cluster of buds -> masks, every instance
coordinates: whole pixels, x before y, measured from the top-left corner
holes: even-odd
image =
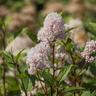
[[[55,40],[56,39],[60,39],[58,38],[62,39],[60,38],[64,37],[64,23],[62,17],[55,12],[51,12],[53,13],[49,13],[45,19],[45,20],[43,24],[43,28],[41,28],[41,29],[38,33],[38,40],[44,41],[48,40],[46,41],[50,41],[50,42]]]
[[[38,70],[42,69],[47,68],[50,66],[50,62],[48,57],[50,52],[50,47],[48,43],[46,42],[42,42],[38,44],[28,52],[27,59],[26,63],[28,64],[29,68],[28,70],[29,74],[35,74]]]
[[[86,61],[87,62],[91,63],[92,62],[96,61],[96,41],[92,40],[86,43],[84,51],[81,53],[81,55]]]

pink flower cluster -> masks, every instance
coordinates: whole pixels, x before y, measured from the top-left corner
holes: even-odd
[[[52,41],[53,41],[58,38],[61,38],[62,37],[64,33],[63,34],[64,28],[64,23],[62,17],[55,12],[53,12],[49,14],[48,15],[45,19],[43,28],[41,28],[41,29],[38,33],[38,40],[42,41],[38,44],[28,52],[27,57],[26,63],[28,64],[29,68],[28,70],[29,74],[35,74],[38,69],[40,70],[41,68],[41,70],[46,68],[50,66],[51,62],[50,64],[49,56],[51,53],[51,48],[49,43]]]
[[[91,62],[89,63],[96,61],[96,41],[92,40],[88,42],[87,42],[85,46],[85,48],[83,52],[81,52],[81,56],[87,61],[85,62]],[[94,56],[94,54],[95,54],[95,55]]]
[[[64,36],[64,23],[62,17],[55,12],[51,12],[53,13],[48,14],[46,18],[45,19],[44,23],[43,24],[43,28],[41,28],[41,29],[38,33],[38,40],[44,41],[48,40],[49,41],[54,41],[56,39],[65,37]]]
[[[35,74],[38,69],[43,69],[50,66],[50,62],[48,57],[50,53],[51,52],[50,47],[47,42],[42,42],[38,44],[28,52],[27,57],[26,63],[27,63],[29,67],[28,70],[29,74]]]

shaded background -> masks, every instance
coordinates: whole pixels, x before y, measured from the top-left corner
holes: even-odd
[[[79,20],[82,24],[83,27],[86,32],[80,32],[82,31],[80,28],[79,32],[74,32],[77,34],[75,39],[74,40],[74,35],[72,38],[74,42],[78,40],[76,39],[80,39],[80,42],[78,41],[81,45],[82,41],[84,43],[87,41],[86,38],[87,33],[90,34],[90,32],[95,35],[96,35],[96,0],[0,0],[0,25],[1,27],[4,22],[6,25],[6,38],[7,36],[6,43],[6,50],[10,50],[13,49],[13,53],[19,51],[24,48],[28,49],[32,47],[34,44],[36,40],[37,43],[37,40],[36,35],[38,31],[43,24],[43,21],[46,15],[49,13],[54,11],[57,12],[63,16],[64,20],[65,23],[69,23],[72,20],[78,19],[77,21],[76,22],[78,23],[78,21]],[[0,31],[0,49],[2,49],[2,35]],[[77,24],[75,24],[75,25],[79,25]],[[91,38],[93,38],[92,35]],[[78,36],[79,34],[79,38]],[[87,39],[89,39],[88,37]],[[22,47],[21,45],[22,43]],[[2,29],[1,30],[2,32]]]

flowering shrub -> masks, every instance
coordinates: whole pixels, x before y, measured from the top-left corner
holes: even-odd
[[[2,29],[1,31],[3,36],[2,38],[3,44],[2,49],[0,52],[0,81],[0,96],[88,96],[96,96],[96,45],[95,36],[92,36],[93,40],[88,39],[84,41],[82,46],[81,46],[74,41],[78,39],[73,39],[75,35],[71,35],[75,32],[79,30],[79,29],[84,31],[81,32],[85,32],[81,23],[77,19],[76,24],[65,24],[61,15],[55,12],[53,12],[48,14],[45,18],[42,28],[38,31],[37,36],[35,34],[31,34],[34,45],[29,51],[24,49],[22,49],[19,53],[13,54],[10,52],[6,51],[6,25],[5,23],[1,25]],[[28,51],[27,55],[26,51]],[[84,36],[85,33],[82,35]],[[23,46],[22,43],[21,46]],[[80,35],[80,30],[79,33]]]

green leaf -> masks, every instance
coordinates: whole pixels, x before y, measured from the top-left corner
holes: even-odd
[[[33,86],[31,80],[29,80],[27,91],[32,91]]]
[[[35,44],[37,41],[37,37],[36,33],[32,32],[27,32],[28,35]]]
[[[50,86],[53,86],[55,81],[54,80],[52,76],[49,72],[43,71],[42,73],[42,77],[43,77],[45,82]]]
[[[65,30],[65,33],[69,32],[74,29],[78,27],[71,27],[73,28],[69,28],[68,30]]]
[[[37,92],[36,96],[46,96],[41,92]]]
[[[12,32],[12,33],[15,39],[22,31],[22,28],[18,28],[20,29],[16,30],[16,32]]]
[[[18,60],[24,50],[23,48],[16,56],[16,62],[18,62]]]
[[[9,91],[14,91],[19,90],[19,87],[18,82],[15,78],[11,76],[7,76],[6,78],[6,82],[8,87],[7,87]]]
[[[21,79],[27,78],[27,75],[24,73],[20,73],[22,74],[18,74],[17,77]]]
[[[29,78],[28,77],[24,78],[26,77],[22,78],[18,81],[21,81],[19,83],[22,90],[27,90],[28,88]]]
[[[66,79],[66,78],[71,70],[71,68],[74,66],[72,65],[67,65],[69,66],[64,66],[61,70],[58,77],[59,82],[61,82]]]
[[[24,64],[19,65],[19,68],[22,73],[23,73],[28,69],[28,65],[24,63]]]
[[[89,91],[84,91],[81,96],[96,96],[96,91],[93,91],[92,93]]]
[[[2,55],[3,55],[5,62],[9,69],[10,68],[14,68],[14,61],[13,63],[14,56],[12,54],[5,51],[4,51]]]
[[[79,90],[84,90],[84,88],[82,87],[69,87],[65,89],[64,88],[64,92],[70,92],[78,90],[81,91]]]
[[[96,23],[91,21],[86,21],[84,25],[86,30],[89,32],[90,32],[94,35],[96,36]]]
[[[80,96],[91,96],[91,93],[88,91],[84,91],[82,95]]]
[[[36,79],[37,79],[35,75],[28,75],[29,78],[33,86],[35,85],[35,83]]]

